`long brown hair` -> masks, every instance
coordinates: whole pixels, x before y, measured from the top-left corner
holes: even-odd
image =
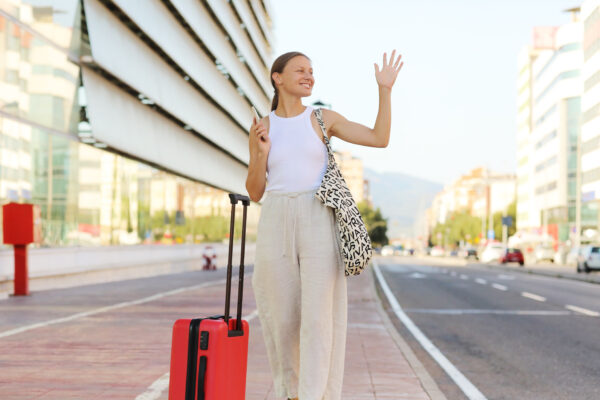
[[[280,55],[273,63],[271,70],[271,82],[274,89],[274,96],[272,101],[272,105],[271,112],[277,108],[279,98],[279,94],[274,80],[273,79],[273,72],[282,73],[284,68],[291,59],[297,56],[302,56],[310,60],[306,55],[300,52],[290,52]]]

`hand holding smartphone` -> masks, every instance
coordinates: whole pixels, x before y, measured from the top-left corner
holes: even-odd
[[[257,111],[254,106],[251,106],[254,118],[254,123],[257,124],[260,120],[260,118]],[[260,136],[261,141],[264,142],[267,140],[262,136]]]

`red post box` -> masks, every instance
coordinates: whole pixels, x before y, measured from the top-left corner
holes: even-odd
[[[31,243],[39,243],[41,239],[41,216],[39,206],[31,204],[10,203],[3,206],[3,240],[4,244],[12,244],[14,247],[15,264],[14,283],[14,295],[29,295],[28,280],[27,245]]]

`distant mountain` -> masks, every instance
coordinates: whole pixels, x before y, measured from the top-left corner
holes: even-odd
[[[422,234],[424,223],[425,210],[430,207],[434,196],[444,188],[442,184],[403,174],[390,172],[381,173],[365,168],[364,177],[370,181],[370,192],[374,206],[380,208],[384,217],[388,219],[388,238],[396,238],[404,236],[416,236]]]

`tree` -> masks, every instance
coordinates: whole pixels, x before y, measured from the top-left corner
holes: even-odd
[[[389,241],[387,237],[387,219],[383,218],[380,208],[374,209],[366,202],[364,201],[357,204],[362,217],[365,223],[371,241],[374,246],[382,246],[388,244]]]
[[[435,245],[447,245],[456,246],[462,241],[467,242],[471,242],[481,233],[481,219],[471,215],[465,211],[452,213],[445,223],[438,223],[434,228],[432,233],[431,242]]]
[[[507,208],[504,212],[497,212],[493,215],[495,239],[502,239],[502,217],[508,216],[512,217],[512,225],[508,228],[508,232],[507,237],[513,236],[516,231],[516,201],[513,201]]]

